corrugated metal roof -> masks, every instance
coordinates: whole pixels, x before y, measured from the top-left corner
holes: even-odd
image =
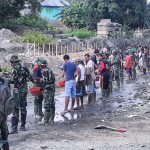
[[[69,6],[70,5],[69,2],[68,2],[65,0],[44,0],[41,4],[41,6],[44,6],[51,7],[49,6],[54,7],[62,7],[66,5]]]

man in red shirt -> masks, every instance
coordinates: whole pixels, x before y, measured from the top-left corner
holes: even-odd
[[[100,64],[100,68],[99,66],[98,72],[100,73],[101,77],[100,84],[103,98],[104,97],[109,97],[109,81],[110,77],[109,62],[100,54],[99,53]]]
[[[127,51],[125,59],[125,68],[127,72],[128,76],[129,81],[131,78],[132,80],[132,58]]]

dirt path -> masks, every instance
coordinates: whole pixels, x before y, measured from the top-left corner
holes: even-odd
[[[150,100],[149,75],[145,76],[140,75],[136,81],[126,82],[121,86],[120,90],[116,89],[109,99],[105,100],[101,100],[97,99],[97,104],[92,107],[86,107],[83,112],[79,112],[68,114],[63,118],[58,114],[63,108],[63,93],[55,98],[59,99],[56,104],[57,109],[56,114],[56,118],[57,122],[52,126],[42,127],[34,124],[33,117],[32,106],[31,102],[29,108],[30,111],[28,119],[28,132],[21,132],[16,135],[12,135],[8,138],[10,139],[11,150],[39,150],[43,149],[50,150],[56,149],[57,150],[150,150],[150,108]],[[98,125],[105,125],[118,128],[123,128],[128,132],[121,133],[105,130],[97,130],[93,129]],[[100,93],[99,91],[97,97],[100,98]]]

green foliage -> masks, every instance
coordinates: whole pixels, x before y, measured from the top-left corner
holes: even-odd
[[[125,37],[127,38],[131,38],[133,35],[133,30],[129,27],[126,25],[123,27],[123,31],[125,32]]]
[[[48,21],[38,16],[25,16],[20,18],[19,18],[11,20],[10,19],[11,24],[16,25],[21,25],[36,28],[42,29],[46,29],[48,25]]]
[[[73,29],[75,30],[71,30],[67,32],[67,34],[73,37],[74,36],[75,36],[82,39],[93,37],[97,34],[93,31],[89,31],[85,29]]]
[[[54,31],[55,30],[55,26],[51,24],[48,24],[47,27],[49,31]]]
[[[22,37],[21,40],[23,42],[35,43],[34,42],[37,44],[47,44],[52,43],[53,39],[40,32],[25,32]]]
[[[146,11],[146,16],[145,20],[146,24],[147,25],[145,26],[150,28],[150,2],[147,6]]]
[[[5,68],[0,68],[1,69],[0,72],[5,73],[10,73],[11,71],[11,69],[7,67],[3,67]]]
[[[120,23],[124,26],[125,25],[133,29],[138,28],[136,27],[141,27],[141,28],[145,26],[145,20],[147,12],[146,13],[147,5],[147,1],[145,0],[125,0],[127,1],[119,0],[92,0],[94,1],[88,0],[71,0],[71,5],[72,6],[63,8],[59,16],[64,22],[68,27],[79,28],[96,29],[97,24],[100,20],[101,19],[110,19],[114,22],[116,22]],[[150,12],[149,15],[147,16],[150,16]]]
[[[64,32],[65,31],[51,24],[48,24],[47,27],[48,30],[54,32],[58,34],[63,34]]]
[[[20,17],[20,10],[23,10],[25,6],[25,4],[28,4],[31,10],[31,14],[33,15],[37,14],[40,10],[40,1],[43,1],[41,0],[0,0],[0,21],[3,22],[5,20],[9,20],[11,18],[16,18]]]

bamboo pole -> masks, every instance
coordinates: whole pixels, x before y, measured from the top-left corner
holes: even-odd
[[[56,57],[58,54],[58,46],[56,42]]]

